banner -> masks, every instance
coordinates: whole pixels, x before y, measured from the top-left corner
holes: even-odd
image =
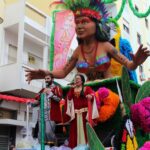
[[[66,63],[67,61],[67,57],[71,43],[72,40],[75,34],[75,30],[74,17],[73,13],[69,10],[66,11],[58,12],[55,13],[55,25],[54,42],[54,51],[53,66],[53,70],[60,69],[62,69]]]

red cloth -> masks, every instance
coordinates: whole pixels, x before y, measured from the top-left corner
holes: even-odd
[[[4,100],[17,102],[22,103],[33,102],[36,100],[29,98],[24,98],[13,96],[0,94],[0,99]]]
[[[56,122],[57,123],[61,123],[62,121],[61,115],[61,111],[60,107],[59,102],[57,102],[53,100],[51,100],[51,105],[50,114],[51,120]],[[56,95],[60,98],[62,98],[62,90],[59,86],[55,86],[53,90],[54,90],[54,95]]]
[[[62,121],[61,109],[60,108],[59,102],[56,101],[52,99],[50,101],[50,116],[51,120],[56,122],[57,123],[61,123]],[[54,86],[50,87],[50,88],[54,94],[55,95],[59,97],[60,98],[62,98],[62,89],[58,86]],[[44,88],[40,90],[38,94],[37,94],[35,98],[36,100],[40,100],[40,95],[43,91],[44,93]]]
[[[89,87],[85,87],[84,92],[84,96],[81,96],[81,94],[78,98],[74,92],[74,89],[73,88],[69,90],[68,94],[67,95],[67,96],[69,100],[73,99],[74,105],[74,109],[79,109],[88,107],[88,100],[86,99],[86,95],[94,93],[93,92],[93,90]],[[73,148],[77,146],[77,117],[75,113],[75,119],[70,122],[70,126],[69,141],[69,147]],[[83,118],[83,124],[84,132],[86,141],[87,143],[86,127],[86,122],[87,122],[86,118],[87,112],[83,112],[82,114]]]

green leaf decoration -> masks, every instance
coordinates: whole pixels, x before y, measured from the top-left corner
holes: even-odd
[[[96,134],[94,130],[89,123],[86,123],[86,127],[87,133],[88,142],[90,149],[91,150],[105,150],[105,147],[104,146],[99,139]]]
[[[122,14],[125,7],[126,1],[127,0],[122,0],[121,8],[120,9],[118,13],[115,17],[115,20],[119,20]]]
[[[135,99],[135,103],[139,102],[140,100],[146,97],[149,97],[150,95],[150,81],[145,82],[143,85],[142,85],[138,91],[138,92]]]
[[[138,17],[138,18],[142,18],[147,17],[150,13],[150,5],[148,9],[145,13],[140,13],[135,9],[133,5],[132,0],[128,0],[129,4],[129,6],[131,9],[134,15]]]
[[[50,42],[51,44],[49,50],[50,48],[50,53],[49,60],[50,58],[49,70],[52,71],[53,70],[53,66],[54,54],[54,41],[55,27],[55,17],[57,12],[58,12],[60,11],[56,10],[54,12],[53,10],[52,19],[52,24],[53,22],[52,26],[52,30]]]
[[[116,19],[112,18],[108,18],[108,23],[113,23],[116,27],[117,29],[119,26],[119,25]]]
[[[123,67],[122,71],[122,75],[121,80],[122,88],[124,103],[127,104],[129,107],[130,105],[133,101],[132,95],[131,92],[130,84],[129,79],[130,81],[127,69],[124,67]]]
[[[103,3],[107,4],[112,3],[118,0],[102,0]]]

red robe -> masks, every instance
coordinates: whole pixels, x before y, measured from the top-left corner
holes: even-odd
[[[77,97],[76,93],[75,93],[73,88],[70,89],[67,95],[68,100],[73,100],[74,106],[75,111],[76,109],[79,110],[83,108],[88,108],[88,100],[86,99],[86,95],[91,94],[93,94],[93,90],[89,87],[85,87],[84,92],[84,96],[78,95]],[[70,122],[70,126],[69,141],[69,147],[73,148],[77,146],[77,115],[75,112],[75,118]],[[87,143],[86,125],[87,119],[86,120],[87,112],[83,112],[82,114],[83,124],[84,134],[86,142]]]
[[[50,117],[51,121],[55,121],[55,123],[61,123],[62,122],[61,111],[60,107],[59,102],[55,101],[56,100],[51,99],[50,104],[51,105],[50,108]],[[53,84],[52,88],[51,86],[50,88],[54,94],[55,95],[60,98],[62,98],[62,89],[60,87]],[[35,99],[37,100],[40,100],[40,94],[44,91],[44,87],[43,89],[39,91],[40,92],[36,95]]]
[[[55,121],[55,123],[61,123],[62,121],[61,115],[61,111],[60,107],[59,102],[52,100],[51,99],[51,103],[50,116],[52,121]],[[59,86],[55,86],[53,90],[54,94],[55,95],[56,95],[60,98],[62,98],[62,90]]]

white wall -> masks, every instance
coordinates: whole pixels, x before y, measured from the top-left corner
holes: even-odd
[[[0,24],[0,67],[2,64],[3,59],[1,58],[3,58],[2,55],[3,57],[2,53],[3,55],[4,43],[4,35],[3,24]]]

